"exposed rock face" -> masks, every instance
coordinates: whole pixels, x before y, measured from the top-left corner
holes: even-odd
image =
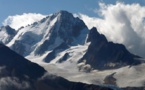
[[[52,14],[53,15],[48,16],[40,21],[34,23],[25,27],[19,29],[18,33],[15,35],[14,39],[10,41],[7,45],[8,46],[13,50],[25,57],[25,56],[29,56],[30,54],[34,54],[34,56],[41,56],[50,51],[53,51],[54,53],[54,50],[64,43],[69,46],[71,46],[84,45],[86,41],[87,35],[89,31],[87,27],[84,22],[80,19],[75,17],[70,13],[66,11],[60,11],[60,12]],[[48,57],[44,58],[44,61],[48,62],[52,60],[53,58],[48,59]],[[56,54],[57,56],[57,52],[55,52]],[[47,59],[49,60],[46,60]]]
[[[57,18],[57,20],[49,31],[48,34],[49,35],[50,35],[48,39],[44,41],[44,43],[39,46],[36,50],[35,54],[40,54],[40,55],[44,54],[44,53],[47,49],[51,50],[56,48],[58,46],[63,43],[66,43],[67,45],[71,45],[84,44],[85,42],[85,38],[87,37],[87,33],[88,31],[86,26],[83,21],[78,18],[74,18],[72,14],[66,11],[61,11],[57,13],[50,17]],[[55,47],[51,47],[51,46],[56,43],[57,43],[59,44]],[[80,37],[79,38],[83,32],[84,36]],[[82,40],[79,40],[80,39]]]
[[[80,61],[81,63],[84,59],[86,62],[86,64],[90,64],[94,69],[104,70],[102,69],[113,69],[121,67],[128,65],[136,65],[142,63],[138,60],[135,59],[140,57],[138,56],[136,56],[132,54],[126,50],[125,46],[124,46],[120,44],[116,44],[112,42],[108,42],[105,36],[101,34],[98,33],[96,29],[97,28],[92,28],[90,31],[88,38],[88,42],[91,42],[91,44],[90,44],[86,53]]]
[[[2,26],[0,29],[0,41],[5,44],[9,43],[13,38],[16,34],[16,31],[9,26]]]
[[[74,57],[70,55],[76,55],[74,51],[73,54],[65,52],[66,51],[71,48],[75,46],[81,45],[84,46],[86,45],[86,41],[91,43],[88,48],[87,52],[85,51],[79,53],[82,53],[80,57],[76,60],[73,60],[75,61],[83,62],[85,61],[87,65],[87,66],[81,68],[87,68],[88,70],[88,65],[92,66],[90,67],[92,68],[101,70],[106,69],[112,69],[122,67],[128,65],[135,65],[140,63],[141,62],[135,59],[140,57],[134,55],[127,51],[125,47],[124,46],[120,44],[116,44],[112,42],[108,42],[105,36],[101,34],[99,34],[95,28],[91,29],[90,32],[84,22],[78,18],[75,17],[70,13],[66,11],[60,11],[60,12],[50,15],[38,22],[33,23],[33,24],[26,27],[21,28],[17,33],[12,29],[8,26],[1,30],[1,31],[5,31],[8,35],[13,37],[8,40],[8,41],[3,44],[9,43],[6,45],[8,46],[13,50],[21,55],[25,57],[29,56],[36,56],[40,57],[44,55],[46,57],[42,57],[43,61],[47,62],[48,63],[54,60],[54,59],[58,59],[53,63],[61,63],[61,62],[70,60],[73,61],[71,58],[69,57]],[[80,60],[81,56],[83,58]],[[1,41],[3,42],[3,38]],[[60,52],[62,56],[61,57]],[[56,57],[59,56],[59,58]]]
[[[44,61],[47,62],[49,62],[55,58],[56,56],[57,58],[56,54],[57,56],[57,53],[61,52],[70,47],[65,43],[63,43],[57,47],[45,57]],[[65,55],[63,59],[67,58],[67,55],[66,57]],[[61,58],[59,61],[62,62]]]
[[[116,83],[116,78],[113,77],[115,73],[112,74],[107,76],[106,76],[104,80],[104,84],[116,85],[114,86],[118,85]]]

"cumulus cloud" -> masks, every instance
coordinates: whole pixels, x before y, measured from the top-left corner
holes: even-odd
[[[45,15],[33,13],[25,13],[21,15],[9,16],[3,21],[3,25],[5,26],[8,25],[17,30],[18,29],[23,26],[28,26],[26,25],[31,24],[42,19],[43,18],[47,16]]]
[[[82,14],[77,15],[83,20],[84,20],[85,24],[90,28],[94,27],[93,26],[97,27],[99,32],[105,35],[109,41],[112,41],[116,43],[121,43],[125,45],[129,51],[130,51],[135,54],[139,55],[143,57],[145,57],[145,52],[144,48],[145,44],[145,6],[142,6],[136,3],[137,4],[126,4],[119,2],[115,3],[117,4],[108,4],[100,3],[100,8],[95,10],[95,12],[101,17],[90,17],[86,15]]]

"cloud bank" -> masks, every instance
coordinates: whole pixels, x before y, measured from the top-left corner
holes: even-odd
[[[3,24],[4,26],[8,25],[17,30],[18,29],[23,26],[28,26],[26,25],[31,24],[42,19],[43,18],[47,16],[45,15],[33,13],[25,13],[21,15],[9,16],[4,20]]]
[[[31,90],[31,86],[29,82],[30,81],[23,80],[13,76],[13,74],[11,77],[11,73],[13,72],[7,70],[6,66],[0,66],[0,77],[1,75],[0,80],[0,90]]]
[[[101,17],[90,17],[86,15],[82,14],[77,15],[83,20],[84,20],[85,24],[90,28],[94,27],[93,26],[97,27],[99,32],[105,35],[109,41],[112,41],[116,43],[121,43],[125,45],[129,51],[130,51],[135,54],[139,55],[143,57],[145,57],[145,49],[144,51],[145,45],[145,6],[142,6],[138,4],[126,4],[119,2],[118,1],[115,5],[111,4],[105,5],[107,4],[101,3],[99,4],[100,8],[95,10],[95,12]]]

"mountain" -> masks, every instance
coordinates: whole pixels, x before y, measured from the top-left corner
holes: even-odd
[[[30,55],[31,54],[38,55],[42,55],[49,51],[54,49],[64,43],[67,45],[73,46],[76,45],[80,44],[81,45],[85,43],[85,39],[83,38],[86,38],[88,31],[86,26],[83,21],[78,18],[74,18],[72,14],[68,12],[64,11],[61,11],[45,18],[40,21],[21,29],[19,31],[12,41],[9,43],[8,44],[8,45],[11,49],[24,56]]]
[[[5,44],[9,43],[13,38],[16,34],[16,31],[9,26],[2,26],[0,29],[0,41]]]
[[[59,75],[73,81],[89,83],[101,84],[105,83],[123,86],[125,87],[133,84],[129,83],[132,82],[132,78],[136,78],[137,73],[140,73],[140,70],[143,71],[142,66],[139,66],[139,69],[135,69],[144,61],[141,61],[141,57],[134,55],[127,50],[124,45],[111,42],[108,42],[105,36],[99,33],[96,28],[88,29],[84,22],[80,19],[74,16],[70,13],[66,11],[60,11],[46,17],[39,21],[25,27],[20,28],[17,32],[13,29],[5,28],[1,30],[0,34],[3,35],[3,30],[7,36],[13,36],[10,38],[5,36],[2,37],[1,42],[8,46],[12,50],[21,55],[22,59],[22,64],[25,59],[24,65],[16,66],[20,63],[13,62],[11,67],[11,63],[7,63],[8,65],[10,64],[10,71],[16,73],[14,74],[16,77],[21,76],[18,78],[23,78],[29,82],[28,76],[31,77],[35,77],[34,80],[30,80],[32,82],[36,81],[35,85],[33,84],[32,86],[37,86],[42,89],[43,87],[47,88],[51,88],[51,90],[55,90],[59,88],[67,88],[61,81],[68,82],[67,80],[59,79],[60,81],[47,77],[43,80],[37,81],[35,79],[43,75],[42,73],[46,72],[42,67],[38,66],[40,71],[34,72],[35,70],[33,64],[31,70],[31,65],[25,58],[31,61],[37,63],[42,66],[51,73]],[[132,70],[130,73],[131,75],[133,70],[135,73],[133,77],[127,81],[127,85],[122,84],[121,79],[125,80],[120,76],[126,72],[125,70]],[[86,86],[92,89],[92,86],[84,84],[80,84]],[[139,81],[137,78],[139,84],[142,85],[143,80]],[[32,73],[37,73],[39,72],[38,76],[36,76]],[[48,82],[51,85],[53,84],[54,86],[47,86]],[[11,54],[7,56],[9,56],[15,60]],[[11,70],[13,66],[17,70]],[[4,59],[5,58],[11,59],[5,55]],[[8,33],[9,31],[14,33],[13,34]],[[49,78],[49,81],[45,81],[45,80]],[[3,41],[8,40],[6,43]],[[7,59],[6,62],[10,62]],[[28,67],[28,70],[24,69]],[[56,77],[53,74],[52,77]],[[98,74],[101,77],[97,77]],[[69,87],[73,84],[68,85]],[[111,71],[106,71],[109,69]],[[110,78],[114,80],[113,82]],[[4,55],[2,54],[1,58]],[[136,68],[133,65],[137,66]],[[21,72],[22,74],[18,73]],[[142,78],[144,77],[139,76]],[[79,84],[74,83],[77,85]],[[55,81],[57,82],[52,82]],[[80,86],[75,86],[78,87]]]
[[[13,50],[27,58],[31,60],[33,59],[34,63],[36,58],[47,63],[61,63],[67,61],[69,61],[77,63],[84,63],[90,66],[86,66],[85,66],[89,71],[92,70],[88,68],[103,70],[104,69],[113,69],[118,68],[129,65],[136,65],[141,63],[140,58],[141,57],[132,54],[126,49],[124,45],[118,44],[112,42],[108,42],[105,36],[101,34],[99,34],[95,28],[89,30],[83,21],[77,17],[75,17],[70,13],[66,11],[60,11],[58,12],[53,14],[46,17],[39,21],[25,27],[19,29],[17,32],[13,29],[8,26],[5,26],[1,28],[1,30],[0,34],[2,35],[1,40],[1,41]],[[81,65],[80,69],[84,68],[84,66],[82,67]]]
[[[88,47],[87,51],[83,57],[79,62],[81,62],[85,61],[87,65],[88,64],[92,66],[92,68],[101,70],[106,69],[113,69],[122,67],[128,65],[136,65],[141,64],[141,61],[137,59],[141,58],[140,57],[132,54],[128,51],[127,50],[124,45],[120,44],[117,44],[112,42],[108,42],[105,36],[101,34],[98,33],[96,28],[92,28],[90,31],[87,41],[92,43]]]
[[[48,75],[44,75],[46,72],[43,68],[38,65],[27,60],[18,54],[11,50],[7,47],[2,44],[0,44],[0,71],[1,69],[0,76],[0,89],[3,90],[114,90],[108,87],[104,87],[95,85],[89,85],[81,83],[67,81],[67,80],[57,76],[49,74]]]
[[[128,65],[136,65],[141,63],[141,61],[137,60],[141,57],[132,54],[128,51],[127,50],[124,45],[118,44],[116,44],[112,42],[108,42],[105,36],[101,34],[99,34],[95,28],[89,30],[85,24],[82,20],[76,17],[75,17],[70,13],[66,11],[60,11],[56,13],[55,13],[44,18],[40,21],[34,23],[25,27],[19,29],[19,30],[15,35],[15,31],[10,29],[11,30],[4,30],[6,31],[10,31],[14,33],[13,37],[6,45],[21,55],[31,60],[36,61],[39,59],[39,61],[43,61],[47,63],[62,63],[66,61],[68,61],[78,63],[83,63],[87,64],[87,66],[79,67],[79,69],[85,68],[88,72],[92,69],[100,69],[98,70],[105,69],[113,69],[122,67]],[[89,64],[89,69],[88,67]]]

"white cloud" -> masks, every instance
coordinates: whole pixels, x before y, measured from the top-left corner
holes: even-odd
[[[27,81],[21,80],[18,78],[13,76],[9,76],[10,73],[12,73],[8,71],[6,67],[7,66],[1,66],[0,69],[0,77],[1,75],[0,82],[0,90],[27,90],[25,89],[29,90],[27,89],[31,88],[30,83]]]
[[[91,28],[94,26],[97,27],[99,32],[104,34],[110,42],[111,41],[112,41],[116,43],[121,43],[125,45],[128,49],[129,50],[133,53],[139,55],[143,57],[145,57],[145,52],[144,48],[145,44],[145,6],[142,6],[138,4],[126,4],[118,2],[115,5],[111,4],[105,5],[107,4],[102,3],[98,4],[100,5],[100,8],[94,11],[101,17],[90,17],[86,15],[82,14],[79,14],[79,17],[82,18],[88,27]]]
[[[0,79],[0,90],[10,90],[10,88],[14,88],[11,90],[15,90],[13,89],[18,90],[25,90],[30,88],[30,86],[28,82],[26,81],[22,81],[15,77],[3,77],[1,78]]]
[[[33,13],[25,13],[21,15],[10,16],[6,17],[8,18],[4,20],[3,25],[6,26],[4,25],[9,25],[13,28],[17,30],[18,29],[23,26],[28,26],[26,25],[31,24],[42,19],[43,18],[47,16],[45,15]]]

